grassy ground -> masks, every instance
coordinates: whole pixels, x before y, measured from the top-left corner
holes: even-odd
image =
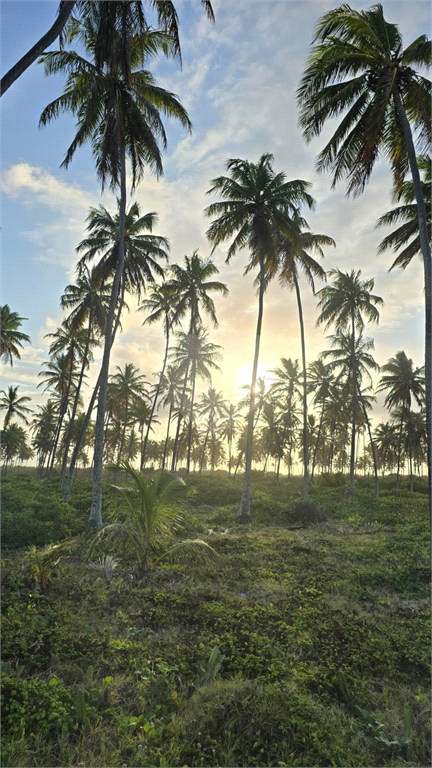
[[[84,558],[88,543],[85,527],[90,488],[79,483],[70,505],[61,505],[54,486],[19,477],[5,481],[3,504],[5,508],[3,574],[3,766],[424,766],[429,764],[429,589],[430,579],[427,498],[423,493],[385,491],[379,500],[366,487],[347,499],[342,487],[316,485],[308,508],[301,505],[301,482],[253,479],[253,524],[239,527],[234,521],[242,482],[220,477],[191,476],[195,491],[186,510],[182,537],[203,538],[219,553],[218,559],[195,565],[160,565],[144,583],[133,580],[134,563],[128,554],[111,548],[120,561],[111,580],[86,566]],[[70,537],[44,591],[37,586],[28,553],[29,530],[39,546]]]

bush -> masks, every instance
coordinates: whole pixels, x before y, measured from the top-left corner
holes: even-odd
[[[78,511],[70,504],[63,503],[61,494],[57,492],[49,481],[37,481],[26,475],[18,475],[4,478],[2,485],[2,548],[6,550],[13,550],[25,548],[31,545],[41,547],[53,542],[57,542],[61,540],[83,532],[86,526],[89,507],[81,500],[81,507]]]
[[[293,504],[288,513],[288,520],[294,523],[298,523],[306,525],[315,524],[325,520],[325,516],[322,510],[315,504],[305,501],[298,501]]]

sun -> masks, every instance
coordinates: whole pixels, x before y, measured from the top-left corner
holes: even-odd
[[[241,367],[238,371],[235,381],[238,389],[244,386],[250,386],[251,382],[252,374],[252,363]],[[257,374],[258,378],[265,378],[266,384],[266,389],[270,383],[270,368],[263,363],[258,363],[258,367]]]

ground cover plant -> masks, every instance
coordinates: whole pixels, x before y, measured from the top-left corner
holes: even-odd
[[[313,487],[308,505],[301,501],[301,480],[253,478],[251,501],[255,522],[247,527],[234,523],[242,482],[230,478],[190,475],[191,496],[179,513],[176,541],[199,538],[211,546],[218,556],[199,561],[157,562],[144,579],[137,579],[135,554],[108,540],[87,560],[90,536],[79,524],[85,499],[89,504],[91,489],[82,482],[66,506],[52,486],[47,506],[57,504],[56,537],[31,550],[26,539],[17,545],[16,531],[7,523],[3,568],[3,634],[2,663],[3,733],[2,766],[422,766],[429,763],[429,532],[426,495],[401,491],[376,500],[371,487],[345,498],[344,487]],[[33,480],[10,476],[5,497],[6,515],[25,515],[16,502],[20,497],[31,520],[35,515]],[[106,500],[118,498],[107,486]]]

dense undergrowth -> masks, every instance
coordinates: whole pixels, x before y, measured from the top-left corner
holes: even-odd
[[[180,538],[203,538],[218,552],[219,558],[198,564],[159,564],[146,580],[136,581],[133,558],[113,543],[97,553],[107,556],[98,569],[90,569],[84,559],[89,541],[86,526],[91,491],[85,481],[77,484],[70,505],[63,505],[53,483],[35,481],[23,475],[5,479],[3,486],[3,641],[2,646],[3,766],[422,766],[430,764],[429,737],[429,534],[427,499],[423,493],[393,492],[389,486],[378,500],[367,486],[348,499],[337,478],[328,478],[313,488],[308,506],[301,503],[301,481],[254,478],[252,498],[253,523],[248,527],[234,524],[241,491],[241,479],[193,475],[188,482],[194,489],[185,510]],[[27,548],[62,541],[64,546],[38,553]]]

